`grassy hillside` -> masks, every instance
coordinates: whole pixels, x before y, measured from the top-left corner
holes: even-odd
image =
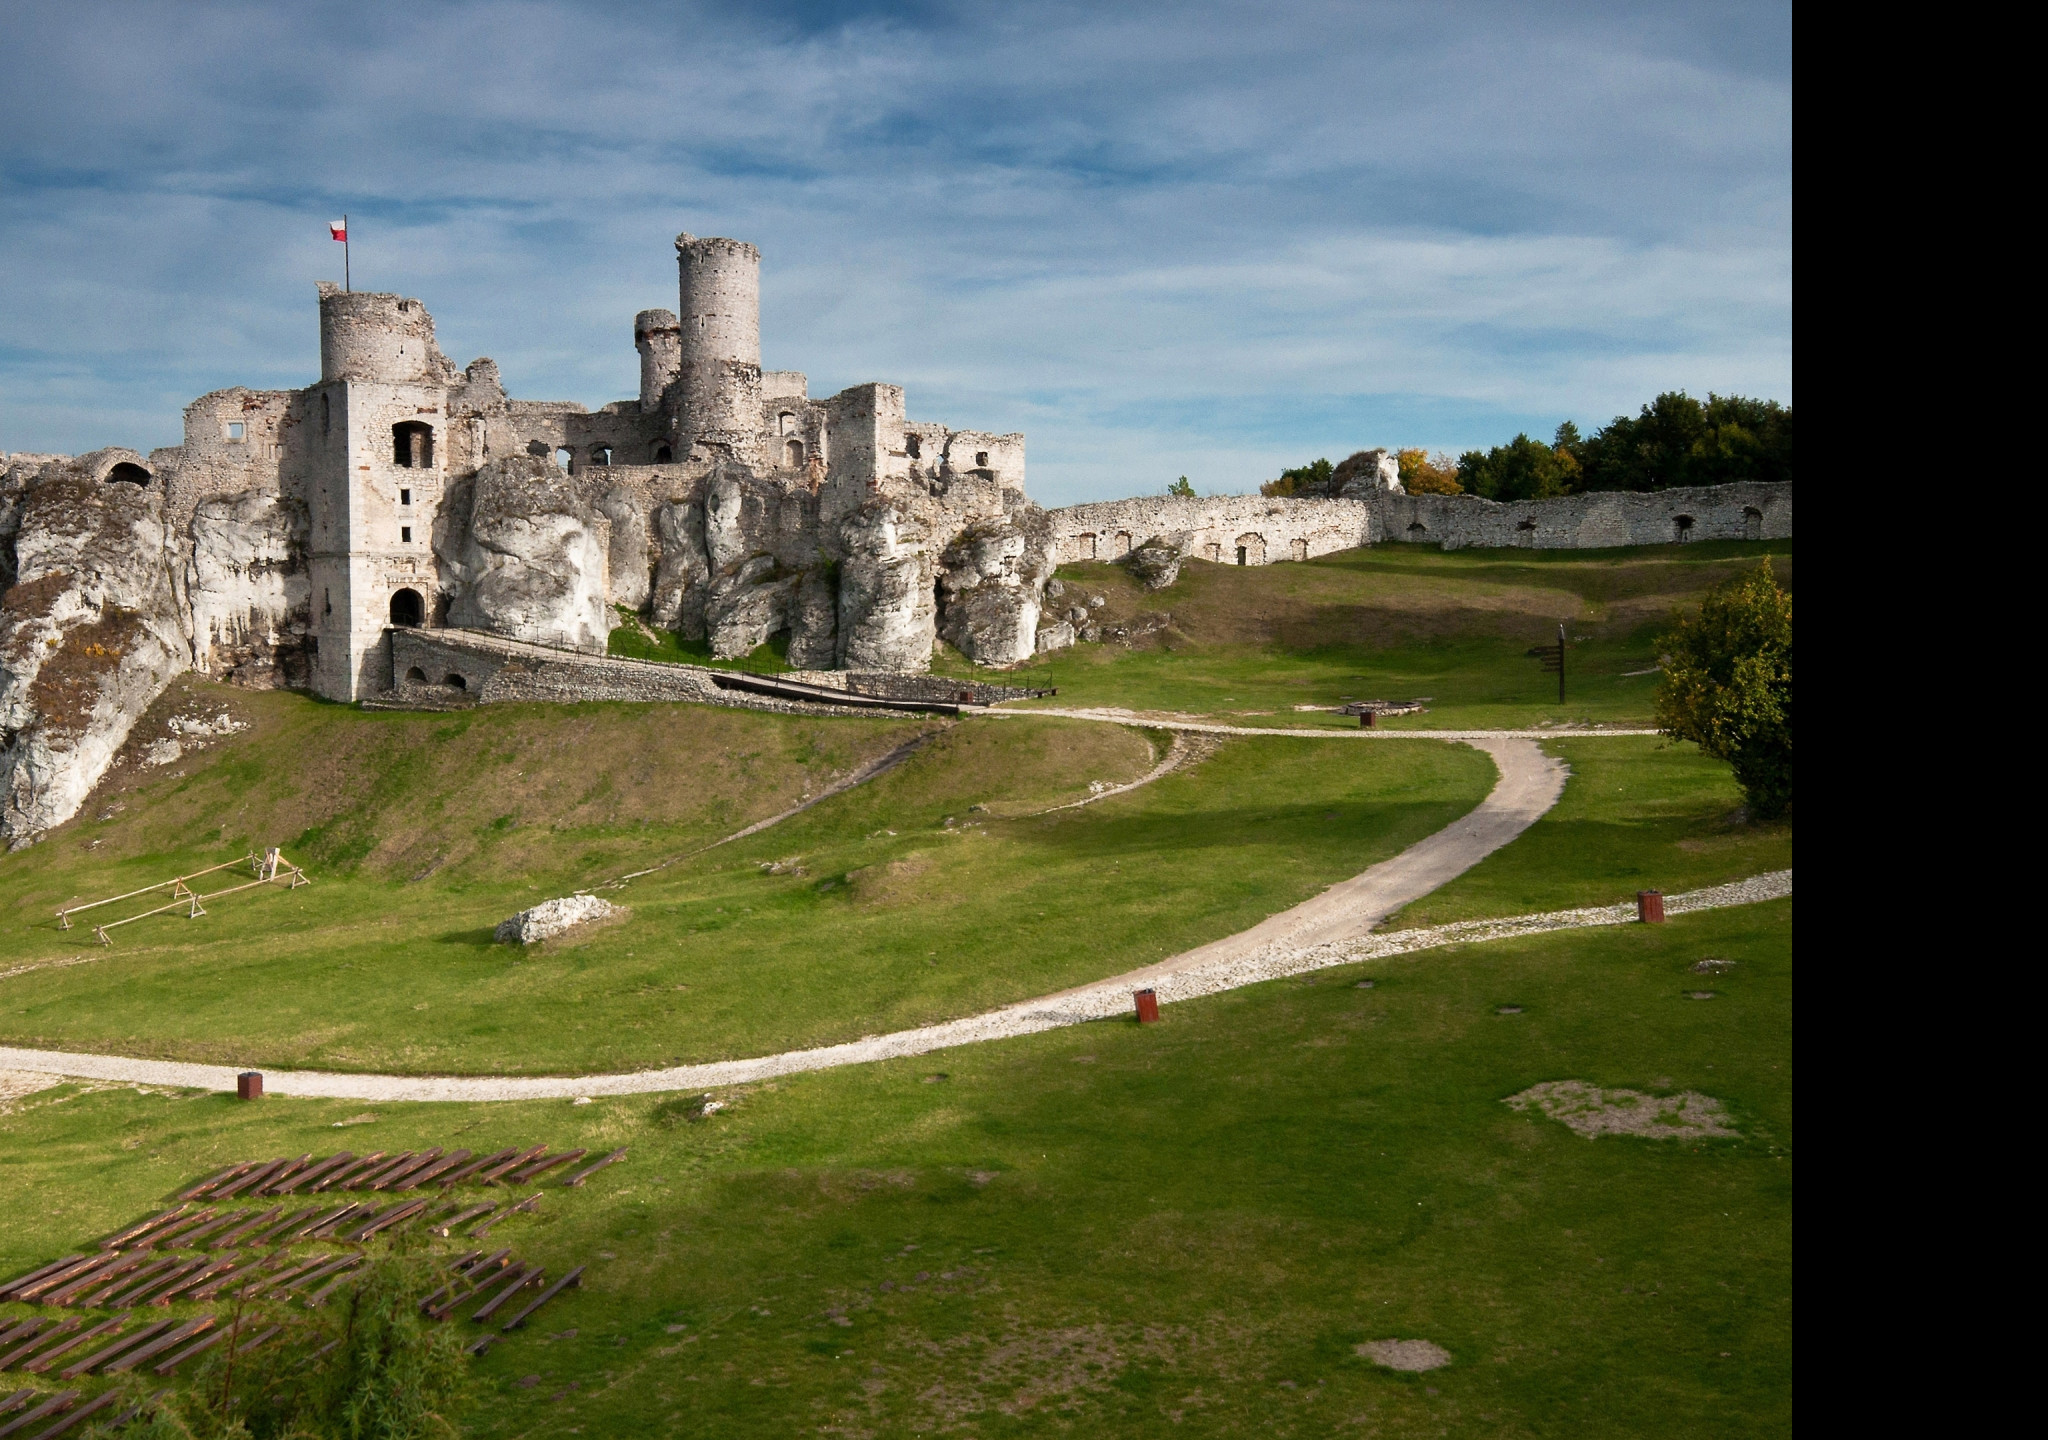
[[[1494,779],[1485,756],[1448,744],[1242,740],[1149,787],[1079,810],[1033,814],[1148,771],[1155,753],[1143,732],[1062,720],[931,726],[886,721],[808,720],[689,706],[491,707],[451,716],[368,714],[287,695],[243,695],[194,681],[180,688],[173,713],[235,711],[249,728],[164,772],[124,769],[83,822],[4,862],[0,1041],[235,1063],[469,1073],[636,1069],[824,1043],[965,1014],[1139,965],[1242,928],[1420,839],[1478,803]],[[317,877],[308,889],[226,897],[199,920],[164,916],[118,930],[113,950],[52,926],[54,907],[80,896],[110,894],[278,840]],[[922,732],[929,742],[894,770],[753,838],[686,858],[617,892],[631,919],[527,950],[492,943],[491,926],[523,906],[675,857],[789,804],[865,757]]]
[[[1347,699],[1430,699],[1429,714],[1388,722],[1399,727],[1446,728],[1588,722],[1647,724],[1655,682],[1655,636],[1666,627],[1671,610],[1770,555],[1782,585],[1791,583],[1791,542],[1717,542],[1619,551],[1441,551],[1401,545],[1352,550],[1305,562],[1243,568],[1188,561],[1174,587],[1147,593],[1119,566],[1098,562],[1061,567],[1065,606],[1102,597],[1096,623],[1144,629],[1147,615],[1171,615],[1171,624],[1127,645],[1113,641],[1055,652],[1030,669],[1031,683],[1058,685],[1057,705],[1109,705],[1246,719],[1248,723],[1322,726],[1356,722],[1294,711],[1294,705],[1334,706]],[[1556,703],[1556,681],[1525,653],[1531,646],[1554,642],[1560,621],[1570,634],[1566,704]]]
[[[141,1215],[176,1185],[245,1155],[523,1143],[632,1148],[627,1162],[492,1234],[555,1272],[588,1262],[587,1283],[477,1365],[484,1394],[464,1432],[481,1436],[1152,1435],[1778,1435],[1790,1428],[1791,905],[1782,903],[1603,932],[1573,932],[1406,957],[1173,1006],[1157,1028],[1116,1021],[727,1092],[728,1111],[695,1121],[677,1099],[602,1099],[591,1105],[383,1106],[66,1087],[0,1113],[0,1269],[11,1275]],[[1688,1088],[1723,1102],[1740,1138],[1686,1141],[1580,1135],[1502,1099],[1554,1079],[1667,1095]],[[1429,1339],[1452,1354],[1450,1366],[1417,1376],[1375,1368],[1355,1347],[1383,1338]],[[1707,981],[1690,968],[1706,955],[1738,962]]]

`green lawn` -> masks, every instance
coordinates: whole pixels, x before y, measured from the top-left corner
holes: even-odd
[[[12,877],[0,969],[40,965],[1,982],[0,1041],[27,1046],[282,1066],[440,1073],[551,1073],[648,1068],[822,1044],[963,1015],[1144,964],[1243,928],[1393,854],[1471,809],[1493,784],[1493,767],[1478,751],[1435,742],[1232,741],[1207,760],[1130,794],[1055,815],[1029,813],[1145,772],[1155,754],[1144,733],[1068,720],[932,728],[930,742],[895,770],[758,836],[677,863],[617,894],[634,912],[628,921],[527,950],[492,943],[491,926],[523,906],[699,845],[744,813],[691,800],[695,786],[734,788],[727,770],[747,756],[793,800],[811,750],[851,763],[853,743],[823,722],[682,707],[587,707],[574,724],[626,726],[665,760],[667,775],[641,779],[680,812],[634,824],[571,823],[605,778],[575,773],[587,745],[554,733],[542,707],[494,707],[453,717],[370,717],[289,697],[263,697],[251,730],[179,775],[141,783],[124,815],[79,827],[4,863]],[[297,755],[307,746],[343,751],[366,723],[407,746],[288,855],[313,866],[314,886],[221,899],[202,920],[165,916],[119,930],[109,951],[86,928],[56,932],[49,913],[70,896],[108,893],[263,843],[239,808],[296,781]],[[531,796],[502,830],[474,821],[528,793],[514,783],[486,802],[470,793],[525,765],[561,784],[565,819]],[[856,721],[847,733],[869,749],[919,727]],[[692,754],[691,734],[721,735],[721,750]],[[175,820],[196,842],[165,843]],[[438,870],[418,857],[456,854]]]
[[[1166,612],[1174,623],[1159,636],[1128,647],[1110,641],[1040,656],[1021,683],[1058,686],[1058,698],[1024,705],[1108,705],[1229,718],[1257,725],[1356,726],[1339,716],[1295,711],[1297,705],[1333,706],[1349,699],[1428,699],[1428,713],[1384,722],[1396,728],[1517,727],[1550,724],[1648,724],[1655,685],[1656,637],[1667,627],[1672,607],[1696,602],[1708,588],[1770,556],[1782,583],[1791,583],[1790,542],[1714,543],[1614,551],[1439,551],[1402,545],[1350,550],[1306,562],[1241,568],[1189,561],[1174,587],[1147,593],[1119,567],[1101,562],[1061,567],[1064,606],[1104,598],[1094,615],[1107,624],[1126,624],[1148,612]],[[1569,634],[1566,703],[1557,703],[1556,683],[1526,651],[1555,641],[1560,621]]]
[[[588,1284],[477,1364],[483,1394],[464,1431],[475,1436],[897,1434],[1736,1436],[1787,1433],[1791,1422],[1791,906],[1784,902],[1627,927],[1422,953],[1176,1005],[1154,1029],[1116,1021],[731,1091],[727,1111],[695,1122],[655,1097],[519,1106],[375,1106],[375,1123],[337,1130],[362,1104],[70,1088],[31,1097],[0,1118],[0,1268],[15,1274],[145,1213],[171,1188],[245,1155],[523,1143],[632,1148],[628,1162],[492,1235],[557,1272],[588,1262]],[[1503,1098],[1560,1078],[1666,1094],[1690,1088],[1724,1101],[1741,1138],[1693,1142],[1580,1136]],[[1381,1338],[1427,1338],[1451,1352],[1451,1366],[1418,1376],[1374,1368],[1353,1347]],[[1738,963],[1707,981],[1689,967],[1708,954]]]
[[[1727,763],[1704,758],[1692,744],[1648,737],[1544,741],[1544,749],[1569,764],[1571,775],[1558,805],[1518,838],[1464,874],[1389,918],[1389,927],[1399,928],[1628,901],[1645,888],[1678,893],[1792,866],[1792,825],[1750,822]]]

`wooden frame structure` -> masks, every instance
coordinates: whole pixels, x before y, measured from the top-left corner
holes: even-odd
[[[119,920],[94,925],[94,936],[101,945],[111,947],[110,929],[188,906],[185,918],[198,918],[207,914],[203,902],[261,886],[287,881],[289,890],[312,883],[301,867],[287,860],[278,848],[270,848],[260,858],[252,852],[244,857],[104,899],[62,907],[57,910],[58,930],[72,930],[71,916],[80,912],[169,889],[169,902]],[[188,884],[191,879],[247,865],[256,879],[202,895]]]

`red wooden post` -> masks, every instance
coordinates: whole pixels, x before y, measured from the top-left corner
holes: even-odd
[[[1149,988],[1135,992],[1136,1015],[1140,1024],[1156,1023],[1159,1019],[1158,1001],[1155,991]]]
[[[1643,923],[1664,923],[1665,918],[1662,891],[1648,890],[1637,893],[1638,920]]]
[[[242,1101],[260,1099],[263,1093],[263,1077],[260,1072],[250,1071],[240,1073],[237,1078],[237,1095]]]

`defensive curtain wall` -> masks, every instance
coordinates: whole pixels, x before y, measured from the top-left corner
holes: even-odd
[[[1359,498],[1212,497],[1207,499],[1163,496],[1084,504],[1050,511],[1059,561],[1114,560],[1150,540],[1163,539],[1188,557],[1245,566],[1303,559],[1381,541],[1430,544],[1446,550],[1478,547],[1558,549],[1621,547],[1721,539],[1778,539],[1792,536],[1792,484],[1743,483],[1647,492],[1607,492],[1507,503],[1470,496],[1414,495],[1390,489]]]

